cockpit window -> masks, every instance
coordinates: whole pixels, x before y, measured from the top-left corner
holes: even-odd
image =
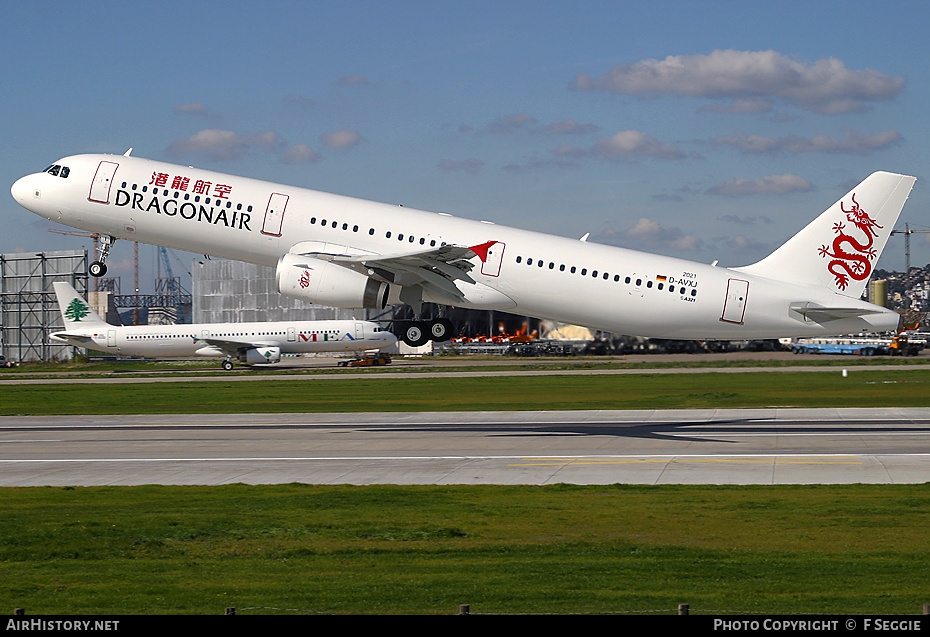
[[[52,165],[44,171],[54,176],[58,176],[63,178],[67,178],[70,174],[70,170],[68,167],[59,165]]]

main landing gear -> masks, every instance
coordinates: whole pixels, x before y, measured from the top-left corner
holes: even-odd
[[[100,238],[101,245],[98,249],[99,255],[99,260],[95,260],[89,265],[88,270],[89,274],[96,278],[104,276],[107,271],[106,261],[109,255],[110,249],[117,239],[110,235],[101,235]]]
[[[413,347],[418,347],[424,345],[430,340],[437,342],[443,342],[449,340],[452,336],[453,324],[449,319],[443,318],[438,318],[427,321],[418,321],[410,323],[405,326],[400,336],[405,343]]]

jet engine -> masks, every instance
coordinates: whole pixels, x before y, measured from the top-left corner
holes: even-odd
[[[252,365],[257,364],[266,364],[279,362],[281,357],[281,351],[280,347],[260,347],[256,348],[250,348],[240,353],[238,357],[239,361]]]
[[[326,261],[297,254],[288,253],[279,259],[276,271],[277,286],[280,293],[289,297],[331,307],[382,309],[387,305],[389,285],[360,273]]]

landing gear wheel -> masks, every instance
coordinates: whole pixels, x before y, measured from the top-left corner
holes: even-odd
[[[225,371],[229,371],[233,370],[233,366],[234,367],[232,362],[228,360],[224,360],[221,365],[222,367]]]
[[[93,261],[89,266],[88,271],[90,275],[96,278],[102,277],[106,274],[107,270],[107,266],[103,263],[99,261]]]
[[[411,324],[405,328],[402,338],[407,345],[414,347],[418,347],[423,345],[429,340],[429,336],[424,329],[424,324],[419,322]]]
[[[430,335],[433,341],[438,342],[443,342],[449,340],[452,335],[453,325],[450,319],[441,318],[431,321],[429,325]]]

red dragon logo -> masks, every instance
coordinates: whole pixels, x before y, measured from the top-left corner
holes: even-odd
[[[830,246],[823,245],[818,249],[821,257],[832,257],[827,269],[834,275],[837,287],[845,291],[851,278],[857,281],[862,281],[868,278],[872,270],[871,260],[875,259],[877,253],[873,247],[873,241],[877,234],[873,228],[882,228],[857,203],[854,192],[852,196],[853,207],[848,211],[840,201],[841,209],[846,215],[847,220],[860,229],[866,238],[864,243],[844,231],[847,225],[841,222],[834,223],[833,230],[837,235]],[[848,252],[844,244],[853,250]]]

